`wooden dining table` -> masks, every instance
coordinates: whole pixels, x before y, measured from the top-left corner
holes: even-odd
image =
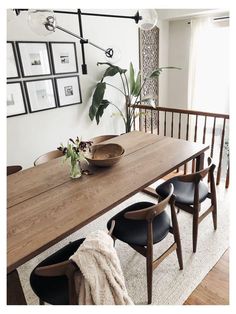
[[[18,267],[103,214],[109,210],[156,181],[192,159],[196,159],[196,169],[203,168],[204,153],[209,147],[208,145],[195,143],[179,139],[170,138],[137,131],[133,131],[106,141],[121,144],[125,150],[124,155],[120,162],[111,167],[103,168],[94,167],[86,165],[92,174],[83,176],[78,179],[70,179],[69,174],[68,162],[63,162],[63,156],[35,167],[24,170],[7,177],[7,286],[7,304],[26,304],[17,269]]]

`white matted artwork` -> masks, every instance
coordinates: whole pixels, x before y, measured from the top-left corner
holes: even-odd
[[[19,115],[26,114],[27,112],[25,103],[24,99],[23,94],[22,84],[19,82],[10,82],[12,83],[7,83],[7,117],[17,116]]]
[[[25,82],[26,89],[28,102],[29,104],[29,109],[31,113],[46,110],[51,109],[56,107],[56,103],[55,99],[54,90],[52,79],[42,79],[44,80],[39,80],[29,81]]]
[[[59,105],[60,107],[65,106],[77,104],[82,102],[80,90],[79,77],[77,76],[72,76],[74,77],[69,77],[57,78],[56,81],[56,85],[58,97]]]
[[[51,74],[48,51],[47,43],[45,42],[18,42],[17,45],[19,53],[20,61],[21,66],[23,75],[24,77],[33,76],[39,76]]]
[[[52,57],[53,65],[53,69],[55,74],[59,74],[72,73],[78,72],[77,58],[76,55],[76,47],[75,43],[71,42],[51,42],[50,45]]]
[[[17,66],[16,55],[14,49],[13,42],[7,42],[7,78],[18,78],[19,76],[18,68]]]

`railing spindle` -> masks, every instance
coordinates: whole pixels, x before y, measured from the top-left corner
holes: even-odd
[[[172,111],[171,122],[171,137],[173,137],[173,122],[174,114]]]
[[[160,123],[159,110],[157,112],[157,133],[159,136],[160,132],[159,125]]]
[[[153,135],[153,110],[151,110],[151,132]]]
[[[179,140],[181,136],[181,113],[179,113],[179,124],[178,135]]]
[[[142,116],[141,118],[142,114],[142,109],[139,108],[139,131],[142,131]]]
[[[166,113],[165,111],[164,118],[164,136],[166,136]]]
[[[186,133],[186,139],[188,142],[189,138],[189,119],[190,115],[188,114],[187,115]],[[188,173],[187,172],[187,164],[189,163],[185,163],[184,168],[184,174]]]
[[[136,130],[136,108],[134,108],[134,112],[133,125],[134,130]]]
[[[216,121],[216,117],[214,118],[213,127],[212,135],[211,148],[211,154],[210,155],[212,159],[213,157],[214,148],[215,136],[215,131]]]
[[[179,122],[178,135],[178,139],[180,139],[181,131],[181,113],[179,113]],[[179,168],[177,168],[176,171],[179,172]]]
[[[217,177],[216,184],[218,185],[220,183],[221,173],[222,157],[223,155],[224,143],[225,129],[226,119],[224,119],[222,132],[221,135],[221,144],[220,148],[219,161],[217,173]]]
[[[144,124],[145,132],[147,132],[147,109],[145,109],[144,118]]]
[[[195,125],[194,138],[194,142],[198,141],[197,140],[197,134],[198,126],[197,127],[198,120],[198,115],[196,115],[195,121]],[[196,163],[194,158],[192,161],[192,173],[196,172],[195,171],[195,167]]]
[[[204,126],[203,133],[203,142],[202,140],[203,144],[205,144],[206,130],[207,120],[207,116],[205,116]]]

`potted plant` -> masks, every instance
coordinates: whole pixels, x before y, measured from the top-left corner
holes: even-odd
[[[82,141],[77,137],[75,141],[71,138],[69,139],[66,148],[62,143],[57,149],[61,151],[62,151],[65,156],[65,161],[69,159],[70,159],[70,177],[74,179],[74,178],[78,178],[82,176],[82,175],[85,171],[81,169],[81,161],[87,161],[84,156],[84,152],[86,152],[88,148],[89,149],[93,142],[87,141],[88,142]]]
[[[181,69],[176,67],[162,67],[158,68],[145,78],[141,85],[141,75],[139,71],[135,79],[135,75],[133,65],[134,64],[130,63],[129,74],[129,80],[126,74],[128,69],[123,69],[117,66],[107,62],[103,63],[100,62],[96,65],[106,65],[107,67],[100,81],[96,85],[92,98],[92,103],[89,110],[89,116],[92,122],[95,118],[98,125],[105,109],[110,105],[113,105],[118,111],[125,125],[125,131],[130,132],[137,114],[135,112],[135,108],[131,106],[140,104],[141,92],[147,80],[159,77],[160,73],[165,69]],[[109,100],[104,98],[107,86],[113,88],[119,91],[124,96],[125,100],[125,105],[126,111],[124,114],[117,104],[115,104]],[[104,80],[112,76],[119,75],[122,85],[122,89],[115,86]]]

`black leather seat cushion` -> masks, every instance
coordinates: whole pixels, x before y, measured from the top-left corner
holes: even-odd
[[[142,246],[147,245],[147,227],[148,225],[146,220],[136,220],[126,219],[124,216],[125,212],[139,210],[155,205],[153,203],[147,202],[140,202],[131,205],[119,213],[109,220],[107,226],[109,230],[112,222],[110,221],[115,220],[115,226],[113,231],[113,235],[118,239],[126,243],[131,244]],[[167,213],[164,211],[159,215],[154,218],[153,223],[153,243],[159,242],[166,237],[169,231],[170,225],[170,219]]]
[[[168,180],[157,187],[156,190],[157,194],[161,196],[163,198],[167,197],[169,193],[170,184],[171,182],[174,186],[174,193],[176,197],[176,203],[180,203],[188,205],[193,205],[194,201],[194,190],[195,186],[194,183],[188,182],[183,182],[178,179],[178,177],[175,177]],[[204,201],[207,197],[208,193],[208,187],[201,181],[200,180],[199,187],[199,201],[200,203]]]
[[[50,304],[57,305],[69,305],[68,286],[68,281],[66,276],[51,277],[47,277],[37,276],[34,272],[35,268],[31,274],[30,279],[30,283],[33,290],[38,297],[42,300]],[[73,255],[85,239],[80,239],[70,243],[44,260],[35,267],[39,267],[46,266],[62,262],[68,260],[71,255]]]

